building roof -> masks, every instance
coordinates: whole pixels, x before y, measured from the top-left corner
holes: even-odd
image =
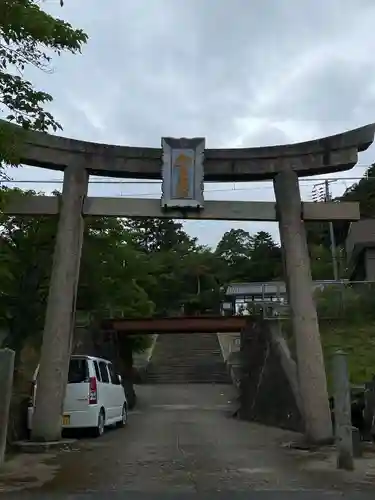
[[[272,281],[270,282],[259,282],[237,283],[233,283],[229,284],[224,295],[229,296],[239,297],[246,296],[284,296],[287,294],[285,281]],[[313,281],[313,285],[314,289],[337,283],[335,280],[322,280],[320,281]],[[347,280],[340,280],[340,283],[349,281]]]

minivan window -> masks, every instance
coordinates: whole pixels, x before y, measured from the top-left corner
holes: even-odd
[[[113,366],[111,362],[109,365],[108,363],[109,374],[110,372],[111,383],[117,385],[121,384],[120,383],[118,375],[116,374]]]
[[[107,363],[104,362],[100,362],[99,365],[100,372],[101,376],[101,381],[104,383],[109,383],[109,377],[107,367]]]
[[[100,375],[99,366],[98,368],[98,363],[97,361],[93,361],[95,372],[96,377],[99,381],[101,380]]]
[[[88,381],[89,375],[87,360],[85,359],[71,359],[69,365],[68,382],[69,384],[80,383]]]

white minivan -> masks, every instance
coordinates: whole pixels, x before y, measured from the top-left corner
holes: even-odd
[[[67,388],[63,406],[62,429],[91,428],[97,438],[102,435],[106,426],[114,425],[121,426],[126,425],[128,416],[128,407],[124,389],[121,383],[121,377],[115,373],[112,363],[105,359],[82,355],[73,355],[70,359]],[[39,368],[39,364],[32,380],[32,390],[28,410],[28,430],[31,432],[35,403]]]

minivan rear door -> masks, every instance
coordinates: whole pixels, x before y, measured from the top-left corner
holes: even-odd
[[[113,412],[112,405],[113,407],[112,400],[112,396],[109,372],[108,371],[108,362],[104,360],[99,360],[98,364],[99,366],[100,376],[101,380],[99,386],[99,395],[100,405],[104,406],[106,414],[106,421],[110,421],[114,418]]]
[[[68,379],[64,404],[64,413],[75,411],[86,411],[89,403],[89,367],[87,358],[81,358],[73,357],[70,359]]]
[[[120,381],[119,377],[115,371],[112,363],[109,363],[108,367],[110,375],[113,407],[114,418],[118,419],[121,415],[124,402],[124,391]]]

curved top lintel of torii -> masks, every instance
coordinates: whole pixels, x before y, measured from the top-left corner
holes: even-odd
[[[204,149],[204,180],[210,182],[252,181],[272,179],[278,172],[291,168],[297,172],[299,176],[308,176],[349,170],[357,163],[358,153],[367,149],[374,140],[375,124],[370,124],[359,128],[324,138],[298,143],[266,147],[223,149]],[[160,179],[162,168],[162,148],[118,146],[84,141],[33,131],[22,134],[21,163],[56,170],[64,170],[67,165],[84,166],[90,174],[104,176],[123,178],[152,179]]]

